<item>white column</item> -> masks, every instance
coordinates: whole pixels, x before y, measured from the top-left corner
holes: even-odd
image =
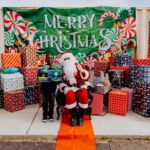
[[[2,8],[0,8],[0,54],[4,52],[4,30],[3,19],[3,15]],[[0,57],[0,69],[1,67],[1,55]]]
[[[148,11],[145,9],[142,10],[141,18],[141,22],[140,29],[141,27],[140,38],[140,58],[147,58],[148,44]]]

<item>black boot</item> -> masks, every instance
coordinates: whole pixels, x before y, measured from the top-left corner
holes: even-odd
[[[72,115],[71,122],[71,126],[76,126],[77,124],[77,117],[76,108],[72,108],[74,109],[70,109],[71,115]]]
[[[79,106],[78,119],[78,126],[83,126],[84,122],[83,118],[85,110],[86,109],[84,109],[80,107]]]

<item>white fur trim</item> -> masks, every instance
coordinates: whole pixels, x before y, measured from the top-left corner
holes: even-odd
[[[72,103],[74,104],[67,105],[66,103],[66,108],[71,109],[76,107],[77,106],[77,102]]]
[[[64,94],[68,94],[66,93],[70,91],[71,90],[73,90],[69,87],[65,87],[64,92]]]
[[[85,109],[88,108],[88,104],[81,104],[79,101],[79,105],[80,107]]]
[[[93,87],[89,81],[87,81],[84,83],[88,86]]]
[[[79,88],[75,87],[67,87],[64,89],[64,93],[67,94],[67,92],[71,91],[75,92],[79,90]]]
[[[83,88],[87,89],[87,85],[82,85],[81,88]]]
[[[87,80],[89,76],[89,72],[85,70],[84,69],[85,76],[82,75],[82,72],[80,72],[80,75],[83,80]]]
[[[72,90],[75,92],[79,90],[80,89],[76,87],[72,87]]]

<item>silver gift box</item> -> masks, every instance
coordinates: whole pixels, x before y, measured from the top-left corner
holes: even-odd
[[[111,84],[107,84],[109,85],[101,86],[96,86],[95,89],[95,93],[104,94],[108,93],[111,89],[111,87],[112,89]]]

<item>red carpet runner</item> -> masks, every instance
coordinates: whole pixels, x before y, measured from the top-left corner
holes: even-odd
[[[61,124],[58,135],[57,140],[56,149],[54,150],[96,150],[96,147],[94,134],[93,129],[91,123],[91,122],[88,118],[87,120],[87,116],[84,117],[86,117],[84,121],[84,126],[80,126],[71,127],[70,124],[70,116],[65,114],[66,115],[63,115]]]

